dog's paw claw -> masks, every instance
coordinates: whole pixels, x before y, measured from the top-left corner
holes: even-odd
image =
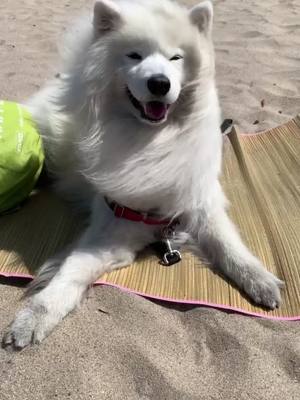
[[[12,345],[13,341],[13,339],[12,332],[8,330],[4,333],[2,340],[2,347],[4,348],[8,346]]]

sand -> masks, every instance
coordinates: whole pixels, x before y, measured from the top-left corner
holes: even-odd
[[[42,345],[14,354],[0,350],[0,400],[30,399],[87,399],[138,400],[261,399],[265,400],[298,399],[300,391],[300,323],[274,322],[204,308],[180,307],[157,303],[107,287],[96,287],[81,308],[68,317]],[[217,78],[224,118],[234,118],[244,131],[254,132],[284,123],[300,111],[300,5],[299,1],[261,0],[246,1],[215,1],[215,40],[217,55]],[[60,40],[66,21],[77,15],[92,2],[80,0],[26,0],[22,1],[0,0],[0,98],[22,101],[38,89],[44,81],[58,72],[56,43]],[[8,281],[2,279],[0,289],[0,332],[9,324],[24,288],[7,285]]]

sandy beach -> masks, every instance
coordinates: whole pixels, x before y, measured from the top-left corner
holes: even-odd
[[[98,287],[93,289],[81,308],[68,317],[42,345],[14,354],[0,349],[0,400],[104,399],[109,400],[230,400],[260,399],[265,400],[299,399],[300,390],[300,322],[275,322],[199,307],[183,307],[155,302],[108,287]],[[214,37],[216,51],[217,79],[224,118],[232,118],[244,132],[257,132],[284,123],[300,112],[300,0],[267,0],[263,1],[216,0]],[[59,72],[58,47],[66,26],[82,13],[90,9],[93,1],[72,0],[1,0],[0,8],[0,98],[23,101]],[[18,306],[23,287],[10,285],[8,280],[0,279],[0,333],[7,326]],[[185,1],[193,5],[197,1]]]

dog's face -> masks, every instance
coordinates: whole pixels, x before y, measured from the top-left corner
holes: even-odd
[[[121,107],[145,124],[156,126],[166,122],[170,113],[174,112],[183,88],[187,83],[197,78],[200,67],[205,67],[205,58],[210,51],[203,44],[210,44],[210,33],[212,22],[212,7],[210,2],[204,2],[188,11],[166,0],[161,6],[146,0],[126,2],[126,7],[121,7],[122,3],[114,2],[110,0],[102,0],[95,3],[94,16],[94,26],[97,40],[107,42],[106,52],[108,60],[109,75],[114,77],[111,83],[111,90]],[[201,52],[207,53],[202,57]]]
[[[149,124],[159,124],[166,121],[171,106],[175,103],[179,96],[184,76],[182,57],[182,49],[174,49],[174,55],[169,57],[157,49],[151,49],[151,46],[147,47],[141,44],[124,56],[123,79],[126,85],[126,93],[131,104],[132,112],[141,120]]]

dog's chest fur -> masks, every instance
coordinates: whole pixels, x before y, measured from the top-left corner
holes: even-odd
[[[97,145],[90,148],[88,154],[85,149],[81,154],[82,163],[89,169],[85,175],[100,192],[129,207],[141,210],[159,209],[163,214],[183,211],[186,207],[190,207],[196,201],[201,202],[203,197],[209,195],[210,188],[217,179],[220,167],[221,153],[221,143],[217,126],[210,126],[209,119],[189,128],[180,129],[171,125],[156,131],[152,129],[138,131],[135,125],[122,130],[122,123],[112,118],[111,122],[107,124]],[[94,165],[91,165],[91,160],[95,160]]]

